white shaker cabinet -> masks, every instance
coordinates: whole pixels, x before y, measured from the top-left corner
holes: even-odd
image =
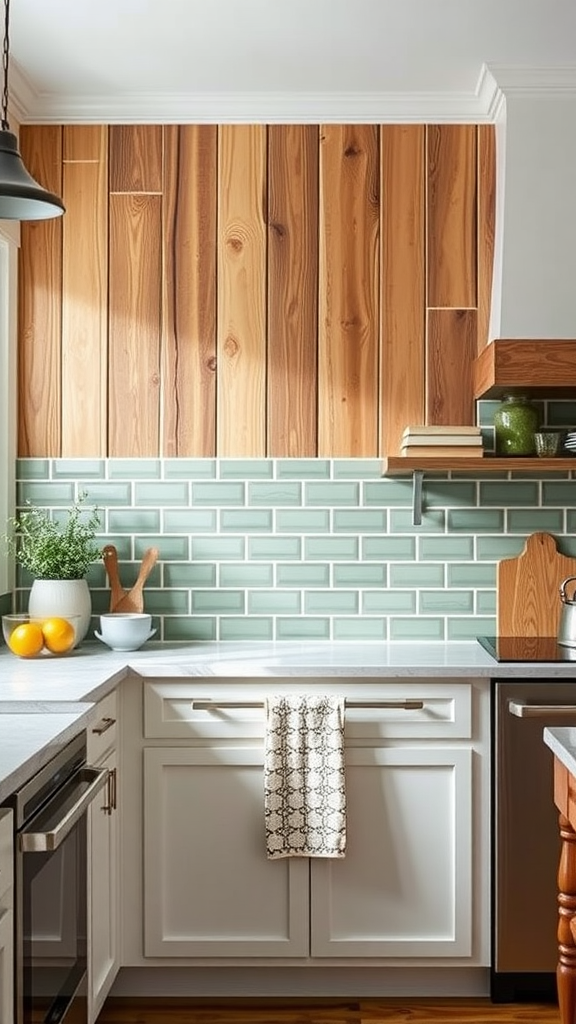
[[[89,918],[88,991],[88,1024],[94,1024],[118,971],[119,963],[119,824],[118,801],[118,760],[117,739],[119,735],[117,705],[117,695],[114,691],[97,704],[96,717],[87,732],[87,759],[91,765],[108,768],[108,781],[100,796],[90,807],[88,820],[89,866],[88,884],[89,888],[88,910]]]
[[[343,860],[296,858],[268,861],[265,852],[263,810],[263,693],[252,686],[244,707],[239,697],[210,684],[210,704],[198,699],[208,691],[201,681],[144,683],[143,792],[145,957],[187,958],[299,958],[309,962],[339,958],[412,963],[437,958],[468,958],[466,963],[488,963],[488,743],[473,732],[482,714],[488,724],[487,686],[468,682],[419,682],[373,684],[327,681],[322,690],[347,693],[346,726],[347,852]],[[306,685],[283,681],[275,689],[304,691]]]
[[[0,813],[0,1024],[14,1024],[14,996],[13,909],[14,905],[13,882],[13,831],[12,810],[1,808]]]

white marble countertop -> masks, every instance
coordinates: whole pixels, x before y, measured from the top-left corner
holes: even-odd
[[[132,672],[148,678],[225,678],[233,680],[304,679],[309,681],[333,678],[363,681],[395,678],[408,679],[529,678],[576,679],[575,662],[498,663],[476,642],[431,643],[283,642],[244,642],[148,644],[137,652],[117,653],[88,642],[64,657],[42,655],[33,659],[18,659],[5,647],[0,647],[0,801],[9,787],[17,788],[24,770],[30,775],[43,756],[45,762],[55,742],[85,727],[90,707]]]
[[[551,726],[544,729],[544,741],[567,769],[576,776],[576,727],[566,726],[553,727]]]

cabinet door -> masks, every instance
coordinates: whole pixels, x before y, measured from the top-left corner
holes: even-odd
[[[423,748],[355,749],[347,750],[347,851],[341,860],[314,860],[311,864],[312,891],[311,952],[313,956],[433,957],[470,955],[472,942],[472,878],[471,874],[472,820],[471,750],[467,749],[427,749]]]
[[[267,860],[265,848],[263,769],[263,748],[149,748],[144,750],[144,886],[145,956],[181,957],[186,956],[308,956],[309,878],[307,859]]]
[[[13,1024],[14,1016],[14,945],[13,922],[13,819],[11,810],[0,808],[0,1024]]]
[[[89,1020],[90,1024],[95,1021],[116,975],[119,963],[118,944],[118,908],[119,838],[117,801],[117,751],[111,750],[101,765],[109,769],[109,783],[89,809],[89,846],[90,852],[89,883],[89,955],[88,960]]]

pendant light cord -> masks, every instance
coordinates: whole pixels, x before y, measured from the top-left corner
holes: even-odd
[[[1,130],[5,131],[9,130],[8,113],[8,81],[9,59],[9,8],[10,0],[4,0],[4,9],[5,13],[4,20],[4,36],[2,57],[3,79],[2,105]]]

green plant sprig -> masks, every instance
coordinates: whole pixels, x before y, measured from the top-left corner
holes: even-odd
[[[12,531],[5,539],[16,560],[36,579],[81,579],[85,576],[91,563],[102,555],[102,550],[96,543],[95,538],[100,522],[97,507],[92,508],[89,513],[82,507],[87,494],[82,493],[75,504],[68,511],[68,517],[63,524],[52,518],[47,510],[36,507],[27,502],[27,509],[7,521]]]

